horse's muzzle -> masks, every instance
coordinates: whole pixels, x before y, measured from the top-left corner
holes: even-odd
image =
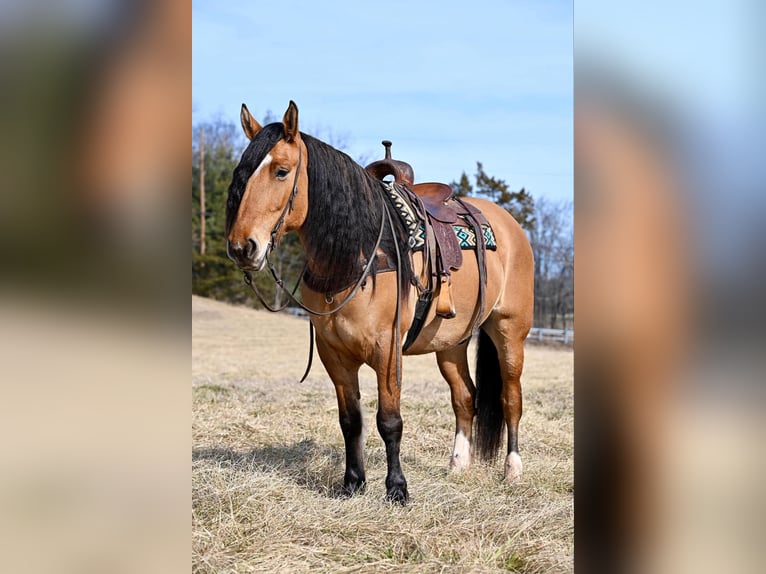
[[[250,238],[244,243],[238,243],[227,242],[227,254],[237,265],[241,270],[258,272],[264,268],[266,261],[266,253],[265,251],[258,257],[259,251],[256,241]]]

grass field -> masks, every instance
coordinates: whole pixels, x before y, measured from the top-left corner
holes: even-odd
[[[408,481],[411,502],[403,507],[385,502],[385,448],[375,428],[376,388],[373,372],[365,367],[360,375],[366,427],[367,491],[348,500],[339,497],[344,469],[344,451],[333,388],[317,356],[310,379],[299,385],[308,349],[308,321],[285,314],[274,315],[193,297],[193,456],[192,550],[194,572],[568,572],[573,570],[573,351],[528,345],[523,382],[525,409],[520,428],[520,448],[526,474],[518,486],[502,483],[502,457],[493,465],[477,464],[461,475],[447,473],[455,425],[447,385],[440,377],[433,355],[404,358],[402,466]]]

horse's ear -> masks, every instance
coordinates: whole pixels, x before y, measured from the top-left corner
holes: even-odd
[[[242,127],[247,138],[252,141],[256,135],[263,127],[253,118],[244,102],[241,108],[240,118]]]
[[[283,118],[283,123],[286,142],[293,142],[297,137],[299,133],[298,124],[298,109],[295,103],[291,100]]]

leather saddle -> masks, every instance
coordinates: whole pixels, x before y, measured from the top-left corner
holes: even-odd
[[[419,310],[421,324],[424,319],[431,301],[436,294],[436,315],[448,319],[456,316],[451,290],[451,273],[461,268],[463,258],[461,248],[452,226],[459,222],[473,226],[477,239],[476,252],[480,275],[480,308],[475,320],[482,315],[486,272],[484,261],[485,246],[483,239],[482,225],[487,223],[481,211],[453,196],[451,187],[445,184],[432,182],[415,184],[413,169],[409,164],[391,157],[391,142],[384,139],[385,157],[368,165],[365,169],[375,178],[381,180],[393,176],[395,185],[405,192],[407,200],[423,223],[425,232],[424,265],[431,270],[426,285],[422,285],[417,278],[412,279],[421,293],[414,323],[404,346],[405,350],[413,342],[422,325],[417,325]]]
[[[444,223],[455,223],[457,219],[457,213],[453,206],[449,205],[452,195],[452,190],[448,185],[434,182],[414,184],[414,173],[410,164],[399,160],[391,159],[391,148],[392,142],[385,140],[381,143],[385,146],[385,158],[372,163],[365,167],[367,172],[378,179],[383,180],[389,176],[394,176],[394,182],[405,185],[409,190],[421,199],[432,218]]]

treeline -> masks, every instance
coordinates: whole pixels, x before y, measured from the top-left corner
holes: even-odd
[[[243,284],[242,274],[226,256],[226,241],[224,233],[226,196],[232,173],[247,142],[237,125],[219,120],[196,125],[193,130],[192,159],[192,229],[191,237],[192,259],[192,292],[198,295],[236,303],[258,306],[258,302]],[[536,199],[523,188],[513,192],[506,182],[488,175],[478,161],[476,171],[471,178],[465,172],[450,184],[457,195],[488,198],[509,211],[527,232],[535,257],[535,326],[553,328],[571,328],[574,314],[573,298],[574,252],[571,202],[554,202],[541,197]],[[291,288],[296,283],[303,268],[304,261],[297,236],[288,234],[272,257],[275,267]],[[275,287],[269,273],[254,274],[254,281],[267,299],[278,306],[285,296]],[[345,147],[343,139],[331,134],[320,134],[320,138],[341,150]],[[276,119],[268,113],[263,125]],[[362,164],[367,158],[359,158]]]

